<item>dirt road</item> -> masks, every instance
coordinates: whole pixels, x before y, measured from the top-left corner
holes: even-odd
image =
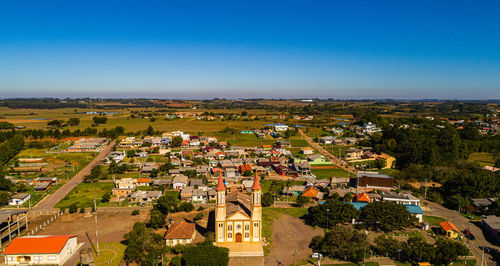
[[[495,246],[495,243],[489,241],[489,238],[477,224],[464,217],[457,211],[448,209],[443,206],[436,203],[421,199],[431,210],[424,213],[427,215],[443,217],[458,227],[458,229],[463,230],[468,228],[475,237],[476,239],[472,241],[469,239],[468,244],[477,260],[480,265],[481,259],[482,251],[477,248],[479,246],[485,246],[494,248],[498,249],[498,246]],[[490,255],[485,253],[484,258],[485,265],[492,266],[497,264],[492,259]]]
[[[49,210],[54,208],[57,203],[61,200],[80,183],[82,182],[85,176],[89,174],[92,168],[96,165],[110,153],[116,142],[113,141],[105,147],[103,149],[93,160],[65,184],[60,188],[52,194],[48,196],[33,208],[35,210]]]
[[[311,138],[304,133],[301,129],[298,129],[298,131],[301,135],[313,148],[317,150],[332,162],[334,165],[355,175],[357,174],[357,170],[353,167],[343,162],[338,158],[334,156],[329,152],[322,147]]]

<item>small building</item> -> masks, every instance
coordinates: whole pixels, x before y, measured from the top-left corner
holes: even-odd
[[[382,201],[389,202],[394,202],[398,204],[407,205],[411,205],[420,206],[420,200],[414,196],[410,194],[397,194],[387,193],[382,196]]]
[[[192,192],[192,196],[191,201],[197,203],[203,203],[203,204],[207,202],[208,196],[207,191],[206,191],[202,189],[194,189]]]
[[[304,147],[306,148],[303,148],[299,151],[303,154],[306,155],[310,155],[314,153],[314,149],[313,149],[309,147]]]
[[[196,235],[195,224],[182,221],[178,223],[175,223],[169,227],[164,237],[166,242],[166,246],[174,246],[179,244],[183,245],[192,243]]]
[[[172,182],[172,185],[174,189],[182,189],[186,187],[188,183],[188,177],[182,174],[178,174],[180,175],[175,176]]]
[[[302,194],[303,197],[308,197],[317,200],[321,200],[323,197],[323,193],[318,190],[318,189],[313,186],[310,186],[306,188]]]
[[[129,188],[113,188],[112,191],[112,195],[116,196],[120,198],[127,197],[132,194],[133,189]]]
[[[368,194],[363,192],[364,193],[361,193],[357,194],[355,199],[357,203],[358,202],[368,202],[366,203],[370,202],[370,198]]]
[[[9,205],[21,205],[28,201],[31,197],[31,195],[30,194],[22,193],[18,193],[14,195],[9,199]]]
[[[450,222],[446,221],[441,223],[440,222],[440,226],[445,233],[447,237],[454,239],[458,238],[460,233],[460,230],[453,224]]]
[[[35,184],[34,189],[36,191],[44,191],[48,190],[49,187],[50,189],[51,183],[47,183],[43,182],[44,183],[39,183]]]
[[[137,184],[137,179],[129,178],[123,178],[115,181],[115,186],[116,188],[125,189],[129,189],[133,190],[136,188]]]
[[[77,235],[53,235],[49,236],[37,235],[35,236],[18,237],[12,240],[12,241],[3,253],[5,256],[5,265],[28,265],[33,264],[58,265],[62,265],[78,251]]]
[[[386,175],[381,174],[377,172],[371,172],[359,171],[356,177],[356,187],[360,189],[371,190],[375,189],[382,190],[391,190],[394,185],[394,178]]]
[[[500,241],[500,217],[492,215],[484,217],[483,217],[481,222],[483,226],[489,234],[493,236],[497,241]]]
[[[154,179],[152,185],[155,186],[163,186],[168,187],[172,185],[172,181],[174,180],[171,179]]]
[[[289,188],[287,188],[283,189],[282,193],[283,195],[292,196],[298,196],[302,194],[305,190],[305,186],[301,185],[294,185]]]
[[[131,202],[136,203],[145,204],[149,203],[154,202],[159,199],[162,195],[162,191],[136,191],[131,194],[130,198]]]
[[[138,178],[137,181],[137,186],[150,186],[151,182],[151,178]]]

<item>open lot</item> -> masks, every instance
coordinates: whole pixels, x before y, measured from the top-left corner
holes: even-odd
[[[111,193],[111,191],[114,187],[114,184],[111,182],[98,182],[96,183],[80,183],[67,195],[59,202],[57,203],[56,207],[61,208],[63,207],[66,208],[73,204],[77,204],[78,207],[84,207],[86,208],[94,206],[94,198],[99,206],[103,206],[103,203],[101,202],[102,196],[106,193]]]
[[[469,161],[473,161],[479,163],[481,167],[482,166],[493,166],[495,163],[495,158],[492,153],[473,153],[469,155]]]

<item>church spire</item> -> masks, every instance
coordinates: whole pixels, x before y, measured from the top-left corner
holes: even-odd
[[[217,185],[216,190],[218,191],[222,191],[226,189],[224,185],[224,181],[222,177],[222,172],[219,172],[218,184]]]
[[[251,188],[253,189],[251,190],[261,190],[261,188],[258,175],[257,176],[257,172],[255,175],[253,184]]]

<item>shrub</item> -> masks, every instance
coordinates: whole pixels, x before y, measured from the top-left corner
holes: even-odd
[[[73,204],[69,206],[69,213],[76,213],[78,209],[78,207],[76,203],[73,203]]]
[[[139,210],[133,210],[131,214],[133,216],[135,216],[139,214],[140,213]]]
[[[171,266],[181,266],[182,264],[182,260],[180,256],[174,256],[171,260],[169,264]]]
[[[81,207],[80,209],[80,213],[85,213],[85,208]]]
[[[203,214],[202,213],[198,213],[193,220],[196,221],[197,221],[203,218]]]

